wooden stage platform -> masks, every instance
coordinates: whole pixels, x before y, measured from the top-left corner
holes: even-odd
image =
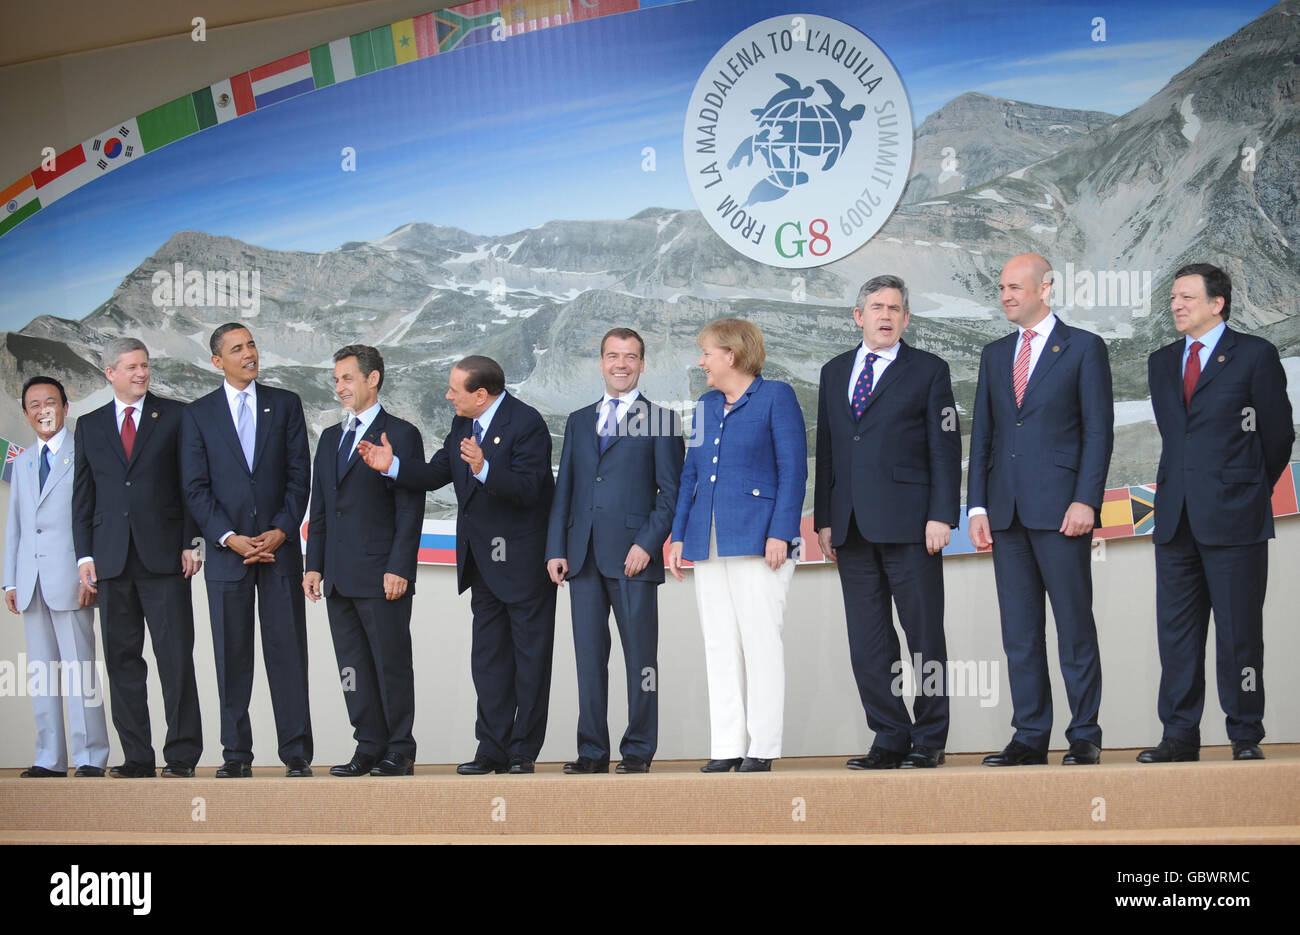
[[[1056,750],[1047,767],[983,768],[978,754],[952,755],[939,770],[863,772],[845,770],[842,757],[779,760],[771,774],[702,775],[697,761],[660,761],[649,775],[565,776],[559,764],[540,764],[532,776],[460,777],[451,766],[418,766],[414,778],[330,778],[326,762],[310,779],[286,780],[280,767],[259,767],[251,780],[215,780],[211,766],[193,780],[19,779],[17,770],[0,770],[0,844],[179,843],[647,843],[1300,843],[1300,744],[1265,745],[1266,761],[1233,763],[1228,748],[1204,748],[1200,763],[1145,765],[1135,763],[1136,750],[1105,750],[1100,767],[1062,767]]]

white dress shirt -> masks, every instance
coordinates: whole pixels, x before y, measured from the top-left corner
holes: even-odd
[[[885,370],[896,358],[900,343],[897,340],[893,346],[869,352],[864,342],[859,346],[847,388],[847,398],[851,407],[855,389],[865,364],[867,354],[872,353],[876,355],[876,359],[873,364],[872,389],[878,386]]]
[[[1035,335],[1030,341],[1030,359],[1029,366],[1026,376],[1026,386],[1032,376],[1033,371],[1046,345],[1048,337],[1058,322],[1054,314],[1050,312],[1047,316],[1030,330],[1034,331]],[[1026,328],[1018,326],[1018,338],[1013,353],[1013,374],[1015,360],[1019,355]],[[978,506],[969,506],[967,511],[969,518],[988,514],[984,505]]]

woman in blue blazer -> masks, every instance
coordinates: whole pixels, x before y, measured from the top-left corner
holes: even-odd
[[[710,705],[711,759],[702,772],[767,771],[781,749],[784,698],[783,613],[794,565],[789,548],[798,537],[807,476],[806,427],[792,387],[759,375],[766,356],[760,330],[747,321],[727,317],[708,324],[697,338],[702,350],[699,363],[712,389],[698,400],[678,497],[669,553],[669,570],[682,581],[682,560],[694,562],[697,603],[704,637]]]

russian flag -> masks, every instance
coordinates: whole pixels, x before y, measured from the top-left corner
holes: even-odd
[[[457,561],[456,552],[456,538],[454,533],[433,533],[426,531],[421,535],[418,557],[419,564],[447,565],[455,566]]]
[[[309,51],[303,51],[249,71],[253,96],[258,109],[315,90]]]

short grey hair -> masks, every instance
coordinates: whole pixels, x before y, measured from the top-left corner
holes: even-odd
[[[903,279],[897,276],[889,274],[885,274],[874,277],[863,284],[858,293],[855,306],[862,309],[868,296],[883,289],[894,288],[901,292],[903,311],[910,311],[908,290]]]
[[[104,368],[115,368],[122,354],[138,351],[144,351],[148,359],[148,349],[144,343],[137,338],[124,336],[112,339],[105,346],[102,352],[102,362]]]

